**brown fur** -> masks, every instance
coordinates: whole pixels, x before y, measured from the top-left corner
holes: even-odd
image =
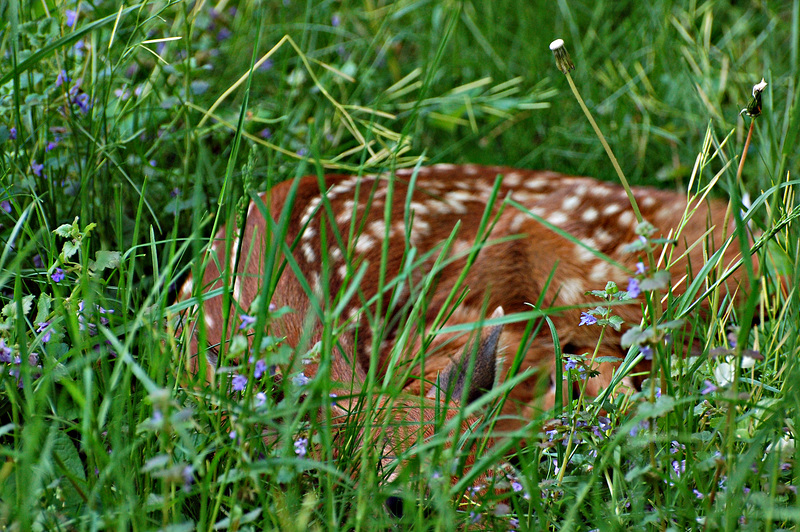
[[[449,262],[440,273],[423,321],[429,326],[437,316],[466,263],[466,253],[476,240],[478,227],[496,176],[504,175],[497,202],[490,209],[494,216],[507,196],[631,270],[640,258],[623,252],[622,247],[635,240],[636,222],[623,189],[617,185],[554,173],[495,167],[441,165],[419,169],[412,197],[413,224],[409,229],[402,222],[409,217],[404,208],[412,174],[410,170],[396,172],[384,279],[390,281],[402,270],[409,244],[417,249],[417,257],[438,249],[460,223]],[[333,215],[329,216],[324,204],[318,203],[321,193],[316,176],[301,178],[288,224],[286,245],[297,243],[292,256],[316,293],[324,280],[331,295],[339,292],[363,263],[367,266],[358,294],[349,302],[341,320],[359,310],[357,351],[353,326],[339,338],[341,347],[332,359],[331,378],[359,389],[370,366],[371,331],[362,305],[376,296],[379,285],[388,176],[362,176],[329,175],[324,180]],[[489,241],[511,238],[482,248],[463,285],[469,290],[460,306],[454,310],[446,325],[479,322],[499,306],[509,315],[530,310],[529,304],[541,300],[548,306],[570,306],[600,301],[584,295],[587,290],[602,289],[610,279],[625,290],[630,272],[606,263],[507,204],[488,237]],[[525,354],[521,369],[539,368],[538,376],[515,387],[503,413],[531,416],[534,410],[553,406],[553,389],[543,394],[536,380],[552,378],[555,351],[548,331],[534,338]],[[257,208],[250,206],[244,238],[245,248],[240,255],[238,284],[227,287],[242,309],[248,309],[259,291],[267,224]],[[467,336],[437,335],[424,354],[424,379],[412,378],[402,384],[410,393],[428,392],[438,376],[454,363],[463,367],[469,358],[462,358]],[[289,266],[279,279],[272,301],[278,307],[288,306],[296,310],[275,326],[293,347],[299,343],[306,313],[312,311],[308,296]],[[684,195],[646,188],[633,189],[643,215],[664,237],[678,226],[687,206]],[[395,297],[396,305],[389,311],[376,370],[381,378],[387,367],[403,313],[417,301],[420,283],[439,255],[434,253]],[[704,203],[686,224],[671,255],[674,259],[707,233],[708,219],[714,224],[710,238],[718,246],[724,239],[721,229],[726,207],[722,202]],[[562,345],[573,354],[592,353],[599,337],[598,327],[578,327],[581,309],[571,309],[551,316]],[[698,245],[670,267],[674,293],[682,293],[687,283],[679,281],[690,267],[696,272],[704,263],[704,245]],[[212,319],[206,327],[209,345],[223,340],[221,297],[205,302],[204,313]],[[277,220],[293,184],[285,181],[261,196],[271,216]],[[525,322],[506,324],[498,341],[507,355],[514,356],[526,326]],[[621,333],[608,329],[599,350],[599,356],[625,356],[620,344]],[[599,366],[600,375],[589,382],[588,389],[593,395],[609,384],[615,365],[606,363]],[[641,318],[641,305],[633,304],[614,308],[627,324],[637,324]],[[203,278],[204,291],[221,286],[220,273],[211,260]],[[221,253],[225,232],[221,230],[212,249],[224,266],[228,253]],[[404,360],[413,360],[422,345],[419,335],[404,354]],[[320,278],[323,253],[327,256],[332,270],[327,280]],[[319,325],[312,328],[311,345],[322,337]],[[197,355],[196,334],[189,337],[191,355]],[[476,364],[477,377],[484,377],[489,369]],[[725,257],[726,263],[734,259],[737,250],[731,247]],[[393,294],[387,291],[382,299],[384,312]],[[304,369],[312,377],[318,369],[314,362]],[[182,291],[182,298],[192,294],[191,282]],[[343,248],[334,237],[336,231],[342,236]],[[553,272],[553,279],[545,291],[544,283]],[[350,239],[351,227],[359,237]],[[415,421],[426,417],[410,414]],[[406,230],[412,235],[406,244]],[[257,249],[247,251],[252,242]]]

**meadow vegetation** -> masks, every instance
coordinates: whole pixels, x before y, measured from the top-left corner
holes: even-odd
[[[373,529],[448,530],[475,528],[506,530],[774,530],[795,528],[800,518],[795,442],[800,421],[800,320],[796,183],[800,121],[800,1],[686,2],[585,1],[529,2],[514,1],[157,1],[127,4],[103,0],[8,1],[0,4],[0,341],[0,526],[14,530]],[[712,257],[693,293],[669,301],[659,323],[639,323],[623,368],[650,351],[654,370],[639,393],[580,398],[531,421],[494,448],[486,440],[507,387],[498,387],[468,408],[482,420],[470,434],[440,432],[387,465],[377,450],[358,445],[369,411],[333,446],[330,416],[308,415],[331,408],[331,383],[322,378],[273,381],[265,368],[307,356],[267,334],[250,364],[223,367],[213,388],[187,370],[185,349],[174,333],[175,316],[196,300],[175,304],[177,288],[190,270],[198,277],[208,236],[269,184],[322,171],[369,173],[435,162],[501,164],[616,180],[618,176],[547,47],[562,37],[577,68],[570,74],[631,183],[695,192],[714,181],[712,195],[730,200],[738,235],[753,229],[758,266],[743,273],[752,289],[733,301]],[[613,321],[603,302],[616,298],[616,287],[596,286],[600,309],[588,313],[598,334]],[[760,78],[766,79],[761,117],[740,116]],[[567,380],[585,379],[581,358],[559,353]],[[752,120],[755,126],[741,177],[736,172]],[[476,444],[477,462],[469,469],[460,449]],[[261,323],[291,309],[269,309]],[[335,315],[325,327],[335,337]]]

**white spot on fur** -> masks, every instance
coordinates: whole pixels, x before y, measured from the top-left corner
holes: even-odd
[[[601,261],[597,261],[592,267],[589,274],[589,278],[592,282],[597,283],[604,283],[608,281],[609,277],[610,269],[608,263]]]
[[[578,303],[582,300],[584,292],[584,284],[582,280],[577,278],[566,279],[561,285],[560,290],[560,295],[563,301],[567,304],[574,304]]]
[[[372,249],[373,249],[376,244],[376,240],[367,235],[363,234],[358,237],[355,247],[356,252],[363,254]]]
[[[577,209],[580,204],[581,200],[578,196],[569,196],[562,201],[561,208],[567,211],[571,211]]]
[[[545,179],[539,178],[535,178],[525,182],[524,187],[531,190],[539,190],[545,187],[549,182]]]
[[[597,197],[605,197],[611,194],[612,188],[608,186],[604,185],[593,186],[591,190],[593,195]]]
[[[234,281],[233,295],[234,301],[235,299],[238,303],[241,299],[241,291],[242,293],[241,279],[237,276]]]
[[[340,248],[335,246],[331,246],[333,247],[329,248],[328,255],[332,261],[337,262],[341,261],[343,258],[343,254]]]
[[[605,216],[609,216],[613,215],[622,210],[621,204],[616,203],[610,203],[603,208],[602,213]]]
[[[523,175],[519,172],[510,172],[504,176],[503,183],[507,186],[512,187],[516,187],[520,185]]]
[[[618,220],[619,225],[623,227],[629,227],[635,224],[636,220],[635,216],[632,211],[625,211],[619,215]]]
[[[510,230],[513,232],[518,232],[522,226],[529,217],[524,213],[520,212],[514,216],[510,225]]]
[[[312,263],[316,262],[316,254],[312,246],[308,242],[304,242],[301,246],[301,250],[307,262]]]
[[[193,278],[190,276],[184,283],[181,290],[181,294],[183,297],[187,297],[191,296],[193,289]]]
[[[549,214],[546,218],[548,222],[552,223],[554,225],[561,225],[565,224],[568,220],[567,215],[560,211],[554,211]]]
[[[415,201],[411,201],[409,204],[409,208],[413,211],[418,215],[425,215],[429,213],[428,206],[422,203]]]
[[[205,324],[208,329],[213,329],[215,326],[215,322],[213,318],[212,318],[210,314],[206,313],[204,317]]]
[[[651,195],[646,195],[641,201],[642,206],[648,208],[655,206],[656,203],[656,199]]]
[[[445,196],[446,201],[452,206],[452,209],[459,213],[466,213],[468,208],[464,205],[466,202],[475,201],[475,197],[471,193],[456,190],[447,193]]]
[[[379,239],[383,239],[385,235],[386,227],[384,221],[379,219],[380,220],[375,220],[369,223],[369,229],[375,237]]]
[[[314,238],[317,234],[317,230],[313,226],[309,226],[304,232],[302,236],[302,240],[307,241],[308,241]]]
[[[442,163],[431,166],[430,168],[436,171],[450,171],[454,170],[458,167],[457,166],[453,164]]]
[[[590,251],[582,246],[575,246],[574,250],[574,254],[577,259],[582,262],[590,262],[596,259],[595,255]]]
[[[312,290],[315,295],[321,295],[322,291],[320,274],[314,270],[312,273]]]
[[[589,207],[583,211],[581,215],[581,219],[586,222],[591,222],[595,221],[598,217],[599,213],[594,207]]]
[[[601,245],[610,243],[615,238],[612,234],[606,230],[602,228],[597,228],[594,233],[593,237],[595,241],[596,241]]]
[[[340,225],[344,225],[348,223],[352,220],[353,216],[353,209],[355,205],[354,200],[345,200],[342,211],[336,216],[336,222]]]
[[[301,226],[307,224],[315,212],[315,211],[322,201],[322,197],[313,197],[309,202],[301,217],[300,222]]]
[[[347,266],[343,264],[344,265],[341,265],[336,269],[340,279],[343,280],[346,278],[347,272]]]

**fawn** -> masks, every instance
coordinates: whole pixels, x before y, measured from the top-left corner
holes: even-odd
[[[598,329],[579,326],[581,304],[598,302],[584,292],[604,287],[609,279],[624,287],[639,258],[624,249],[634,239],[637,222],[624,190],[618,185],[550,172],[497,167],[442,164],[380,175],[341,175],[311,176],[274,186],[249,207],[241,245],[235,229],[232,249],[225,250],[225,228],[217,234],[199,291],[190,278],[181,289],[181,299],[220,288],[230,293],[232,320],[249,309],[260,292],[268,240],[285,240],[282,261],[288,259],[271,296],[272,305],[295,309],[272,325],[290,346],[297,346],[307,331],[310,345],[322,338],[319,325],[308,325],[308,314],[321,311],[311,301],[324,307],[335,303],[320,296],[351,293],[343,305],[340,323],[350,322],[339,337],[330,365],[331,379],[358,388],[371,368],[381,378],[391,365],[410,364],[402,387],[413,394],[434,396],[436,379],[452,388],[452,397],[473,398],[494,385],[498,353],[513,357],[524,335],[525,321],[484,328],[478,341],[454,334],[426,335],[437,316],[447,316],[446,325],[476,323],[531,310],[531,303],[571,308],[550,316],[565,353],[592,353],[598,341]],[[502,411],[525,419],[538,409],[554,405],[554,346],[550,333],[542,333],[529,340],[520,369],[539,368],[537,374],[514,387]],[[712,201],[699,203],[700,212],[688,220],[676,240],[671,269],[673,294],[686,290],[685,272],[704,263],[703,237],[722,244],[726,203]],[[196,329],[203,328],[210,349],[205,353],[209,381],[213,378],[217,347],[232,336],[236,323],[223,332],[223,299],[220,295],[206,300],[197,323],[185,324],[194,372],[200,367]],[[687,199],[679,193],[633,187],[643,217],[665,235],[679,226],[687,207]],[[608,328],[597,355],[623,357],[620,332]],[[592,395],[609,384],[616,364],[606,362],[596,368],[600,373],[586,384]],[[643,315],[640,303],[614,307],[627,324],[637,324]],[[414,340],[395,350],[397,339],[407,331],[403,318],[415,314]],[[529,212],[578,239],[580,246],[530,216]],[[220,271],[239,264],[230,284],[224,286]],[[469,260],[474,260],[462,281],[467,293],[459,292],[458,280]],[[530,212],[507,205],[500,211],[503,198],[511,198]],[[313,378],[320,362],[313,360],[303,370]],[[470,361],[468,345],[480,345],[474,362]],[[426,420],[427,413],[404,412],[413,420]],[[727,263],[739,252],[730,245],[724,257]],[[488,220],[486,234],[480,235],[481,220]],[[617,264],[602,259],[591,250],[599,251]],[[408,435],[389,435],[397,443]],[[373,316],[380,304],[380,321]],[[435,278],[425,274],[436,268]]]

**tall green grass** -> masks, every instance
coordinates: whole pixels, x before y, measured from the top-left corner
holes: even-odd
[[[798,421],[798,236],[793,181],[798,161],[800,2],[559,2],[531,5],[508,0],[489,2],[147,2],[123,6],[115,2],[10,2],[0,5],[0,231],[5,245],[0,257],[0,367],[0,524],[20,530],[43,529],[456,529],[474,526],[502,529],[779,529],[797,526],[795,439]],[[565,39],[577,66],[575,81],[631,182],[682,189],[718,180],[714,195],[739,197],[747,193],[754,208],[744,220],[765,236],[754,249],[762,266],[742,304],[731,304],[723,287],[698,286],[697,296],[669,302],[664,319],[683,318],[685,326],[673,332],[671,357],[660,349],[658,370],[637,398],[608,397],[605,416],[568,404],[559,418],[544,414],[497,447],[483,447],[493,408],[513,381],[466,408],[484,415],[472,432],[440,430],[434,439],[388,462],[373,446],[359,446],[362,431],[378,433],[393,426],[368,395],[331,399],[329,381],[314,379],[303,402],[291,378],[284,378],[263,401],[252,377],[244,392],[228,392],[226,371],[215,389],[186,371],[186,354],[171,332],[176,286],[190,270],[199,275],[207,236],[236,213],[237,200],[278,181],[324,170],[370,172],[427,162],[475,162],[542,168],[615,180],[615,173],[546,47],[557,36]],[[741,182],[734,180],[749,122],[738,116],[762,75],[769,82]],[[342,325],[328,308],[322,317],[326,335],[319,356],[326,357]],[[336,441],[329,427],[341,421],[325,414],[337,400],[354,412]],[[307,353],[274,342],[264,349],[273,360],[296,360]],[[484,450],[471,470],[464,467],[462,450],[474,443]],[[373,382],[399,406],[404,401],[390,379]],[[752,367],[743,349],[764,355]],[[531,322],[540,334],[551,334],[545,322]],[[403,508],[401,517],[387,510],[386,501]],[[528,445],[508,455],[517,438]]]

